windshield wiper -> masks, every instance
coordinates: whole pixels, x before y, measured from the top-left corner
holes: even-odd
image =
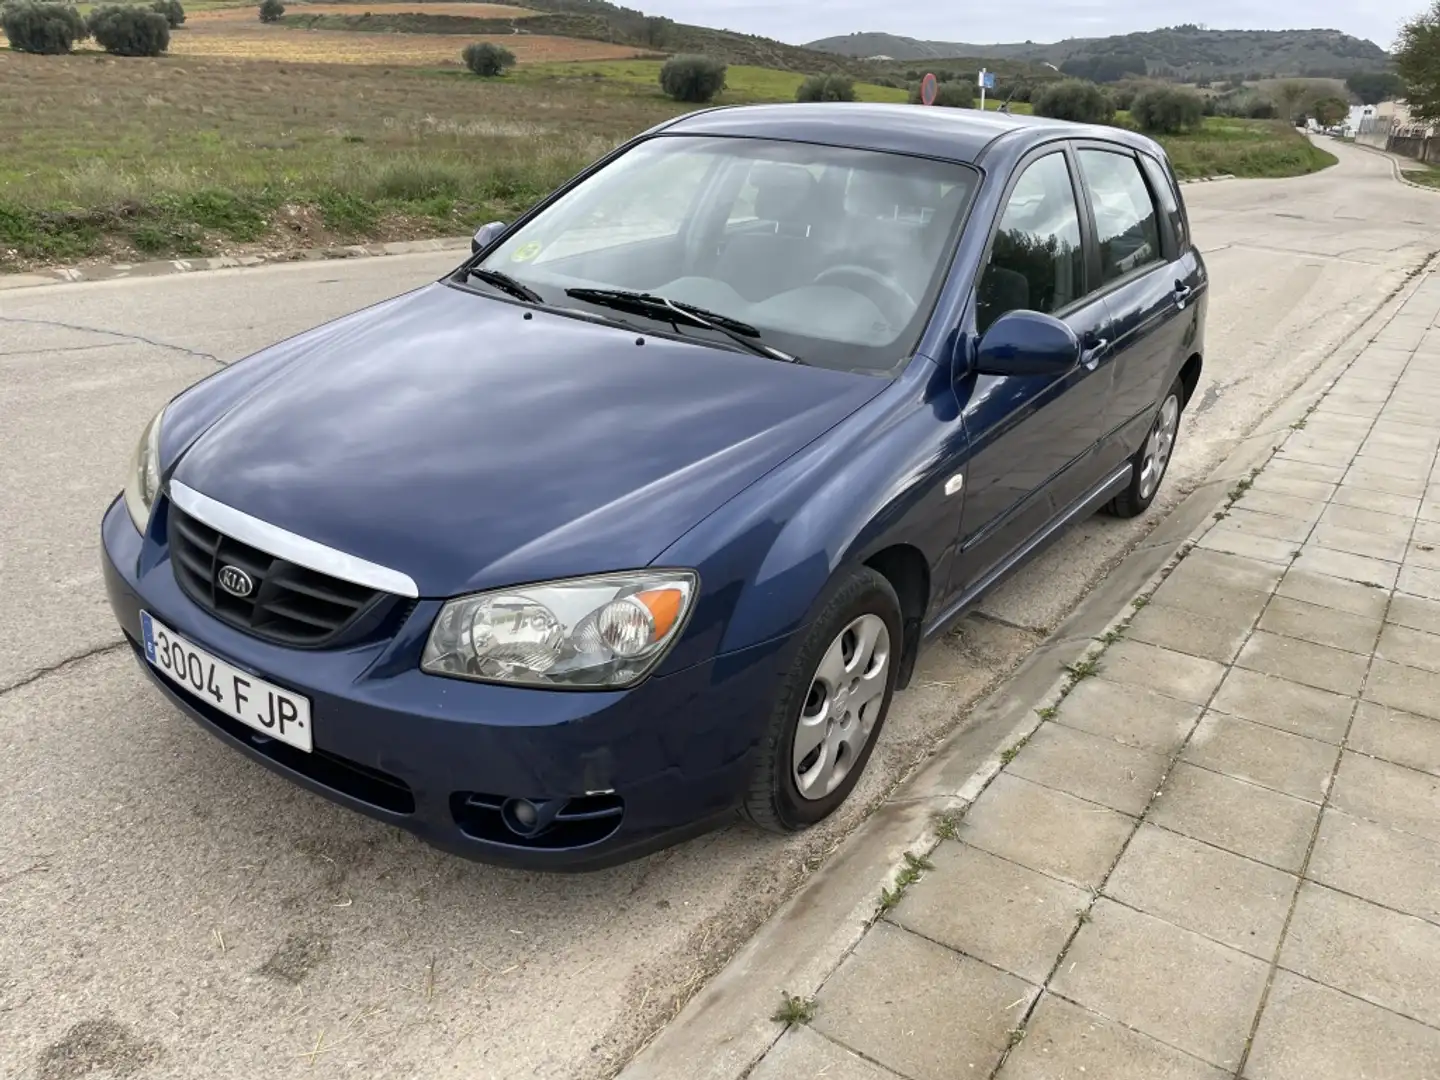
[[[516,298],[532,303],[543,303],[543,299],[537,292],[503,272],[484,268],[470,268],[468,274]]]
[[[720,332],[748,350],[765,357],[789,363],[800,362],[799,358],[763,343],[760,331],[749,324],[697,306],[646,293],[621,290],[582,288],[566,289],[567,296],[589,303],[668,322],[677,328],[682,323]]]

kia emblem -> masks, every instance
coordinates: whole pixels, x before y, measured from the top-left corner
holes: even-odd
[[[223,565],[217,575],[217,582],[224,591],[238,598],[247,598],[254,592],[255,586],[254,582],[250,575],[240,568],[232,565]]]

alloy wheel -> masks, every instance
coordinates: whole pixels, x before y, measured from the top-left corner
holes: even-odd
[[[801,798],[814,801],[830,794],[844,781],[869,741],[884,704],[891,655],[889,631],[883,619],[872,613],[854,619],[839,633],[823,655],[806,694],[795,733],[792,752],[793,777]]]
[[[1141,468],[1139,493],[1142,500],[1148,500],[1154,494],[1165,472],[1176,439],[1180,409],[1178,397],[1172,393],[1164,401],[1145,445]]]

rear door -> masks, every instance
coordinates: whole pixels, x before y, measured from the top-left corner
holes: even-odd
[[[1091,272],[1111,314],[1114,381],[1099,455],[1104,467],[1116,467],[1140,447],[1151,423],[1154,408],[1185,361],[1189,334],[1193,334],[1193,319],[1186,318],[1189,294],[1184,258],[1171,218],[1161,212],[1166,195],[1173,206],[1173,191],[1156,190],[1139,153],[1114,143],[1080,143],[1076,152],[1096,241]]]
[[[1005,377],[970,374],[956,384],[970,445],[960,553],[952,583],[955,593],[977,588],[1003,569],[1060,514],[1101,481],[1095,450],[1105,430],[1112,380],[1110,315],[1103,299],[1093,294],[1085,240],[1088,221],[1078,194],[1074,160],[1063,144],[1054,144],[1022,162],[1007,193],[979,279],[975,302],[976,339],[1001,315],[1011,310],[1031,310],[1054,315],[1072,327],[1085,349],[1081,363],[1059,377]]]

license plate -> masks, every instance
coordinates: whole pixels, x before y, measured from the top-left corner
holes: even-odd
[[[140,614],[146,658],[160,673],[234,719],[269,737],[306,752],[313,751],[313,743],[309,700],[237,669],[187,641],[142,610]]]

